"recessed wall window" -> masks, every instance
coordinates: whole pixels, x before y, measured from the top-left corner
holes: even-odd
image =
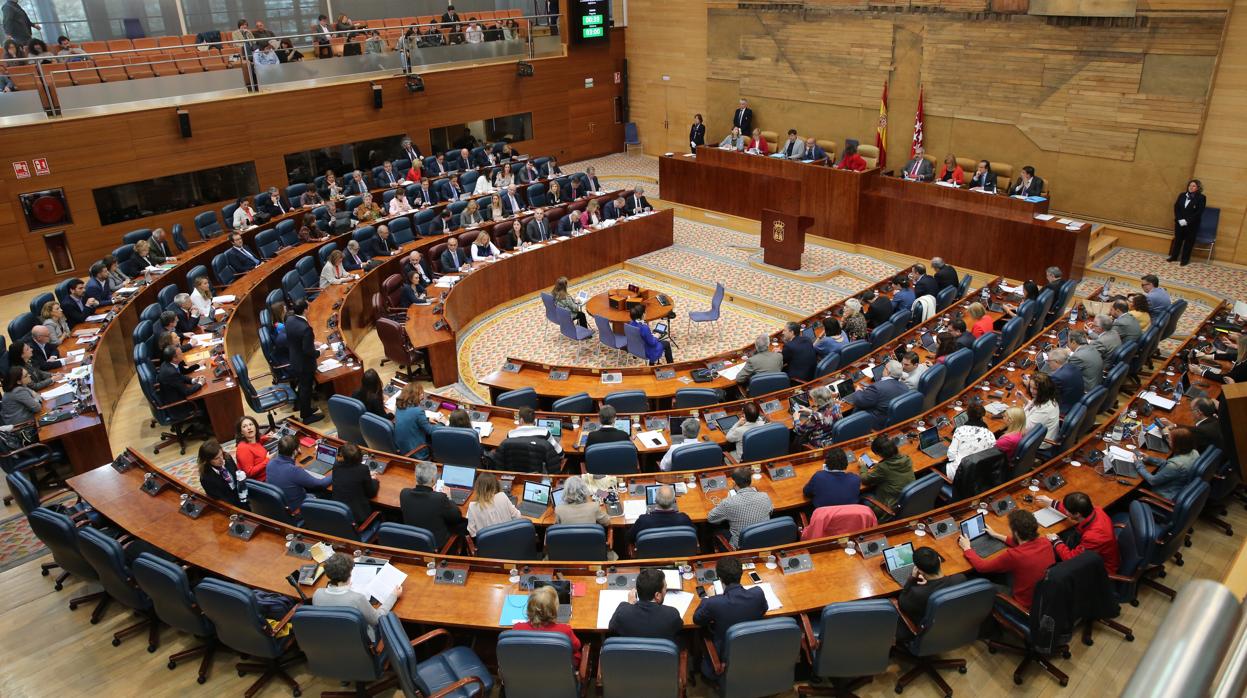
[[[333,170],[341,181],[345,181],[345,175],[355,169],[359,169],[367,173],[374,167],[381,165],[385,160],[399,157],[402,153],[401,141],[402,134],[288,154],[284,155],[290,184],[312,182],[314,178],[325,174],[326,170]]]
[[[106,225],[203,206],[215,202],[231,200],[258,192],[259,188],[254,161],[116,185],[92,190],[101,224]]]
[[[532,113],[517,114],[430,129],[430,142],[435,153],[453,149],[472,148],[485,143],[507,142],[514,143],[532,139]]]

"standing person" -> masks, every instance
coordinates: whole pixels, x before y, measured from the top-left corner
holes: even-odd
[[[732,126],[740,129],[740,133],[751,133],[753,129],[753,112],[748,106],[748,100],[741,98],[739,102],[738,108],[735,112],[732,121]]]
[[[289,356],[289,371],[296,393],[296,404],[300,413],[300,421],[307,425],[320,421],[325,416],[315,409],[313,402],[316,366],[319,353],[315,346],[314,333],[304,316],[307,308],[307,300],[299,299],[294,302],[286,321],[287,348]]]
[[[41,25],[32,22],[30,18],[17,0],[6,0],[0,10],[0,15],[4,32],[8,36],[20,46],[28,45],[32,38],[32,29],[40,29]]]
[[[1197,179],[1190,179],[1187,184],[1186,190],[1177,197],[1174,204],[1174,236],[1166,262],[1179,261],[1181,266],[1189,264],[1190,258],[1206,204],[1201,181]]]
[[[705,145],[705,124],[704,126],[702,115],[699,113],[694,115],[693,123],[690,128],[689,140],[690,142],[690,152],[696,152],[697,146]]]

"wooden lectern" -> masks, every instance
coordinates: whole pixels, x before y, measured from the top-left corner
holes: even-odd
[[[761,245],[764,250],[764,263],[792,270],[800,270],[801,260],[806,232],[813,223],[813,217],[795,215],[769,209],[763,209],[761,223]]]

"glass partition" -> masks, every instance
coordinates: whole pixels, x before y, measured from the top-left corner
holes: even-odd
[[[244,162],[230,165],[94,189],[93,194],[101,224],[105,225],[203,206],[215,202],[229,200],[251,195],[260,190],[254,162]]]
[[[328,170],[333,170],[340,181],[346,182],[347,174],[356,169],[360,169],[366,173],[370,172],[372,168],[383,164],[385,160],[397,157],[402,153],[401,143],[403,135],[396,135],[288,154],[284,156],[288,174],[288,181],[292,183],[313,181],[315,177],[322,175]]]
[[[509,142],[514,143],[532,139],[532,113],[522,113],[430,129],[430,141],[433,153],[444,152],[451,149],[472,148],[485,143]]]

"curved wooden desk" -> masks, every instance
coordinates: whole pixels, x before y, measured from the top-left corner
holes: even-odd
[[[593,576],[605,563],[587,562],[537,563],[419,554],[319,535],[263,519],[212,501],[198,520],[179,514],[179,495],[187,486],[162,473],[155,474],[173,485],[153,498],[137,490],[144,473],[155,470],[134,453],[141,466],[120,474],[106,466],[73,478],[69,484],[102,514],[124,530],[209,573],[258,588],[293,595],[283,578],[303,561],[284,555],[285,535],[291,533],[332,544],[341,551],[359,550],[389,559],[409,576],[394,612],[406,621],[485,629],[496,628],[507,595],[519,592],[508,576],[513,565],[523,573],[553,573],[584,586],[585,594],[573,598],[572,627],[579,631],[599,632],[596,621],[600,587]],[[953,537],[917,536],[915,524],[952,516],[961,520],[974,511],[973,501],[952,503],[915,518],[891,522],[857,534],[801,542],[793,545],[681,559],[637,560],[618,563],[622,571],[643,565],[711,564],[724,554],[758,562],[757,573],[771,586],[783,606],[769,615],[784,615],[814,611],[829,603],[896,594],[899,589],[883,569],[879,559],[843,553],[846,540],[884,534],[890,546],[908,542],[933,547],[945,558],[945,573],[965,572],[970,570]],[[1101,436],[1133,406],[1131,400],[1072,449],[1031,472],[972,499],[985,502],[1011,495],[1019,508],[1036,510],[1039,503],[1023,501],[1030,478],[1056,471],[1067,481],[1053,496],[1079,490],[1088,494],[1097,506],[1107,507],[1127,496],[1140,485],[1136,480],[1121,485],[1117,476],[1105,476],[1088,466],[1091,451],[1101,446]],[[240,513],[262,524],[249,543],[227,536],[230,515]],[[438,585],[424,571],[444,566],[469,570],[464,586]],[[809,552],[814,568],[806,573],[783,574],[785,559],[800,552]],[[1185,401],[1170,416],[1181,423],[1190,413]],[[776,554],[782,567],[768,570],[763,563],[768,553]],[[999,530],[1007,526],[1002,518],[989,511],[989,523]],[[698,603],[695,597],[684,617],[685,627],[692,627],[692,614]],[[681,590],[693,591],[693,580],[681,580]],[[1058,532],[1069,525],[1063,522],[1043,532]],[[1158,370],[1149,384],[1166,377]]]

